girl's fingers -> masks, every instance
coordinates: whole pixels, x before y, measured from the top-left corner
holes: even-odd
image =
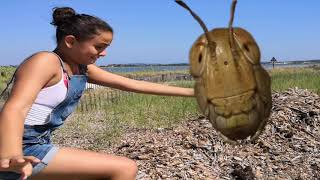
[[[13,158],[10,160],[10,164],[14,165],[15,164],[21,164],[29,162],[32,163],[39,163],[40,161],[39,159],[33,156],[22,156],[24,157],[19,157]]]
[[[26,172],[23,170],[21,173],[20,179],[22,180],[26,180],[28,176]]]
[[[27,176],[21,176],[21,180],[27,180]]]
[[[39,159],[33,156],[26,156],[22,157],[16,157],[9,159],[0,159],[0,171],[12,171],[17,173],[21,173],[21,178],[19,179],[27,179],[27,177],[31,175],[32,171],[32,164],[41,162]]]
[[[24,172],[21,172],[20,180],[21,179],[22,180],[26,180],[27,178],[27,177]]]
[[[27,164],[23,167],[21,169],[21,174],[20,178],[23,180],[26,180],[30,175],[31,177],[32,171],[32,165],[29,163]]]
[[[18,157],[20,158],[14,158],[15,163],[24,163],[25,161],[26,160],[22,157]]]
[[[8,168],[9,166],[10,160],[8,159],[1,159],[0,162],[0,167],[3,168]]]
[[[16,166],[14,165],[25,163],[25,160],[23,158],[19,157],[13,157],[15,158],[11,158],[10,161],[10,166]]]
[[[39,159],[33,156],[24,156],[24,160],[29,162],[32,163],[37,163],[41,162]]]

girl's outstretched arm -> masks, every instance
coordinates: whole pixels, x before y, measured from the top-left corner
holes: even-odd
[[[95,65],[89,65],[88,68],[89,82],[122,90],[141,93],[158,95],[179,96],[185,96],[192,97],[194,96],[194,92],[193,88],[186,88],[164,85],[162,84],[136,80],[128,78],[108,72],[100,68]]]

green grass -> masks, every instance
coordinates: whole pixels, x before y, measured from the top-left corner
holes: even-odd
[[[16,69],[15,67],[7,66],[0,66],[0,92],[4,89],[7,83],[11,78],[11,77],[13,74],[15,69]]]
[[[319,70],[315,68],[284,68],[280,69],[275,69],[270,71],[270,73],[272,81],[272,90],[280,92],[285,90],[289,88],[292,88],[297,87],[301,89],[307,89],[316,93],[320,94],[320,70]]]
[[[141,128],[167,128],[171,127],[180,122],[186,119],[193,118],[199,114],[197,107],[196,101],[194,98],[180,97],[173,97],[167,96],[167,97],[151,95],[136,94],[131,96],[121,98],[115,103],[108,105],[105,110],[106,112],[106,119],[111,119],[115,118],[124,123],[132,127]]]
[[[94,99],[95,103],[103,104],[102,109],[81,112],[79,109],[66,123],[66,125],[59,129],[55,136],[54,142],[64,141],[68,147],[70,145],[62,139],[73,139],[76,137],[82,137],[81,140],[85,139],[85,149],[96,150],[103,149],[119,139],[125,130],[129,128],[146,129],[171,128],[188,119],[193,119],[199,117],[200,112],[195,98],[185,97],[163,96],[148,95],[135,93],[127,93],[120,98],[116,98],[112,103],[104,103],[98,102],[98,98]],[[194,83],[190,82],[182,84],[186,87]],[[76,147],[82,146],[81,143],[76,143]],[[100,97],[100,101],[104,101],[104,99]],[[102,90],[100,93],[104,93]]]
[[[189,97],[162,96],[133,93],[127,93],[116,91],[120,93],[115,92],[112,94],[121,94],[121,97],[116,97],[111,100],[110,98],[115,96],[110,94],[110,89],[101,89],[97,92],[90,92],[85,93],[81,100],[83,104],[79,105],[78,112],[81,113],[91,112],[97,109],[100,111],[104,111],[106,115],[105,119],[118,119],[128,125],[129,124],[134,127],[162,127],[164,128],[169,127],[187,118],[199,115],[195,98]],[[166,82],[165,84],[182,87],[193,87],[194,81],[173,81],[171,82]]]

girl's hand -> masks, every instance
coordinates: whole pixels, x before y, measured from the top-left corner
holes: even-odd
[[[33,170],[32,164],[35,163],[39,163],[40,161],[39,159],[33,156],[19,156],[21,157],[4,158],[0,159],[0,171],[10,171],[15,172],[19,174],[21,174],[21,179],[27,179],[32,173],[32,168]]]

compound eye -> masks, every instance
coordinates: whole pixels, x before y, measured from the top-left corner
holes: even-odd
[[[199,57],[198,61],[199,63],[200,64],[201,64],[202,58],[202,54],[200,54]]]
[[[242,29],[237,29],[237,31],[235,31],[235,37],[234,35],[235,41],[240,49],[241,53],[244,55],[245,59],[251,63],[252,64],[259,64],[260,62],[260,51],[258,46],[251,34],[246,31]]]
[[[203,41],[199,40],[196,42],[195,42],[190,51],[189,60],[190,58],[190,65],[191,65],[190,69],[190,73],[195,77],[200,77],[203,72],[205,60],[207,49],[207,44],[202,40]]]
[[[254,42],[245,42],[247,43],[243,43],[242,48],[241,48],[243,52],[243,53],[248,61],[249,61],[253,64],[258,64],[260,61],[260,52],[258,47],[256,43]]]
[[[250,50],[247,44],[243,44],[243,49],[248,52],[250,52]]]

